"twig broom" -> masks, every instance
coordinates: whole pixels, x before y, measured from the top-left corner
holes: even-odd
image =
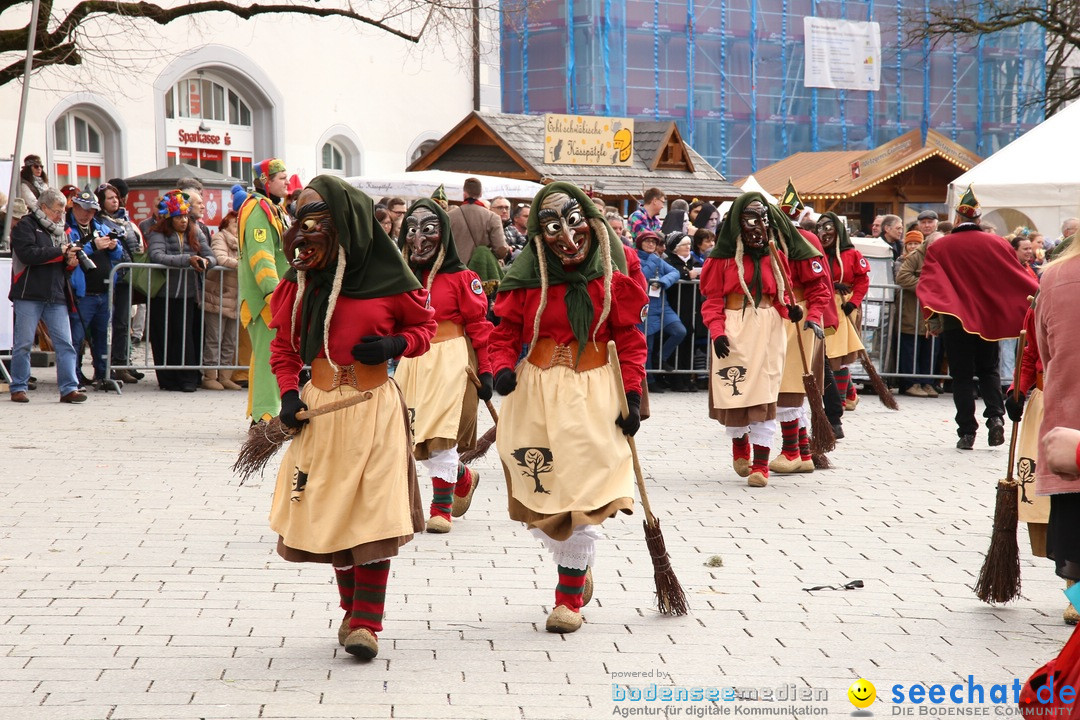
[[[1013,421],[1011,434],[1006,477],[997,483],[993,528],[990,544],[974,590],[979,599],[987,603],[1006,603],[1016,598],[1021,590],[1020,564],[1017,537],[1018,515],[1018,499],[1017,484],[1013,478],[1013,471],[1019,423]],[[1017,354],[1014,372],[1014,394],[1019,392],[1019,377],[1023,351],[1026,340],[1026,331],[1021,331],[1017,348]]]
[[[688,614],[689,607],[684,591],[672,568],[658,520],[652,512],[648,498],[634,438],[626,434],[626,439],[630,447],[637,485],[645,515],[643,523],[646,542],[653,565],[658,610],[661,614],[679,616]],[[619,362],[614,343],[609,341],[608,346],[609,361],[612,366],[615,380],[619,387],[617,394],[620,399],[620,409],[623,417],[628,416],[629,411],[621,384],[621,374]]]
[[[460,461],[465,464],[469,464],[474,461],[484,456],[488,451],[494,442],[496,435],[498,419],[498,414],[490,400],[484,401],[494,425],[481,436],[477,441],[474,448],[465,452],[460,455]],[[475,387],[480,388],[481,384],[475,373],[471,368],[467,368],[468,377]]]
[[[883,405],[892,410],[899,410],[899,407],[894,397],[874,366],[864,347],[858,353],[861,365],[868,376],[871,386],[879,398]],[[847,319],[854,331],[858,334],[859,330],[850,315],[846,315]]]

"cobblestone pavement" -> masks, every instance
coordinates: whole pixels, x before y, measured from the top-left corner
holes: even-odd
[[[484,478],[472,510],[446,536],[420,535],[394,560],[379,658],[365,665],[344,653],[336,643],[336,590],[328,567],[285,563],[276,556],[267,523],[273,475],[240,486],[229,470],[244,432],[241,393],[174,394],[156,391],[150,378],[122,395],[93,393],[85,406],[60,405],[49,376],[27,406],[0,401],[4,466],[0,511],[0,717],[24,720],[171,718],[598,718],[636,709],[683,717],[767,711],[851,713],[846,688],[860,676],[877,685],[879,700],[870,710],[889,716],[894,684],[1013,683],[1056,654],[1069,634],[1060,617],[1066,600],[1048,562],[1032,558],[1021,526],[1024,597],[1002,609],[985,606],[970,591],[988,543],[996,479],[1005,473],[1007,447],[988,448],[982,432],[973,452],[956,451],[951,399],[900,398],[901,412],[890,412],[868,396],[845,421],[847,438],[831,457],[836,469],[800,476],[775,476],[766,489],[751,489],[730,470],[730,446],[705,413],[705,393],[658,395],[637,442],[665,539],[693,610],[686,618],[663,618],[654,609],[652,571],[638,514],[609,521],[595,569],[596,593],[581,631],[564,637],[543,631],[556,579],[554,566],[534,538],[506,517],[504,491],[494,452],[478,465]],[[634,702],[613,697],[656,686],[778,688],[775,702]],[[841,584],[862,579],[862,590],[806,592],[808,586]],[[785,702],[793,688],[828,695],[814,702]]]

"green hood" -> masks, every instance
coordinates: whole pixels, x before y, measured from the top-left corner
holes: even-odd
[[[442,231],[442,246],[444,253],[444,258],[438,270],[439,273],[454,273],[466,270],[457,253],[450,222],[447,212],[435,200],[423,198],[414,202],[407,211],[406,216],[410,215],[418,208],[422,207],[431,211],[439,218]],[[407,225],[403,220],[397,243],[398,247],[403,254],[406,252],[407,232]],[[425,268],[415,268],[406,260],[415,275],[419,280]]]
[[[831,218],[837,230],[837,238],[836,247],[841,251],[854,249],[854,245],[850,238],[844,221],[839,216],[832,212],[824,212],[823,216]]]

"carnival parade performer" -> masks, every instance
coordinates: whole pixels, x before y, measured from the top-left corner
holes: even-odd
[[[817,220],[817,235],[829,260],[834,292],[834,302],[839,321],[835,332],[825,338],[826,356],[832,368],[838,393],[845,404],[845,410],[854,410],[858,402],[858,396],[851,381],[849,364],[855,361],[864,347],[859,335],[860,320],[858,310],[869,287],[869,264],[859,251],[854,247],[844,223],[835,213],[825,212]]]
[[[287,194],[288,176],[283,161],[270,157],[255,166],[255,192],[247,196],[240,207],[237,232],[239,259],[237,273],[241,323],[250,336],[251,346],[247,414],[253,423],[269,420],[278,414],[280,392],[270,368],[270,345],[275,333],[270,328],[271,312],[269,301],[282,276],[288,269],[288,261],[282,249],[282,238],[289,221],[282,202]]]
[[[771,471],[779,473],[803,473],[815,471],[809,440],[810,416],[803,383],[803,352],[820,389],[824,384],[824,346],[825,328],[836,328],[837,316],[833,301],[831,280],[824,263],[823,250],[816,235],[793,225],[806,209],[790,181],[779,210],[770,204],[770,221],[778,230],[779,250],[788,259],[793,287],[789,290],[806,318],[802,327],[796,322],[787,324],[787,351],[777,404],[777,420],[780,425],[782,444],[781,451],[769,465]]]
[[[377,655],[390,560],[424,525],[405,404],[397,384],[387,377],[387,360],[402,355],[413,358],[427,352],[436,329],[433,311],[426,306],[426,296],[394,243],[376,221],[372,199],[339,178],[325,175],[314,178],[297,199],[297,221],[285,236],[285,250],[292,266],[272,296],[270,329],[278,331],[271,345],[271,364],[282,392],[280,421],[289,428],[303,428],[288,447],[279,469],[270,515],[270,527],[279,534],[278,553],[287,561],[333,563],[344,618],[337,637],[348,653],[367,660]],[[307,420],[297,419],[297,412],[357,395],[370,392],[369,400]],[[298,374],[305,363],[311,363],[311,381],[300,391]]]
[[[427,532],[445,533],[451,530],[451,515],[458,517],[467,512],[479,481],[479,473],[459,461],[459,451],[471,449],[476,443],[477,400],[490,400],[492,393],[492,377],[488,355],[488,342],[493,326],[487,319],[488,303],[481,280],[475,272],[468,270],[458,258],[447,214],[435,200],[420,199],[410,207],[398,241],[404,252],[409,266],[426,289],[439,326],[429,351],[420,356],[401,359],[394,376],[404,395],[412,423],[415,458],[424,464],[432,478],[433,494]],[[468,378],[469,370],[477,374],[482,385],[478,390]]]
[[[527,243],[500,286],[495,310],[500,322],[492,335],[491,354],[495,389],[504,397],[496,440],[508,487],[510,518],[524,522],[553,554],[559,572],[554,605],[545,625],[548,632],[573,632],[582,626],[581,609],[592,593],[587,580],[601,534],[599,524],[619,511],[632,513],[634,477],[630,448],[623,435],[634,435],[640,426],[640,402],[646,352],[645,338],[638,327],[647,311],[647,295],[627,274],[623,247],[604,220],[602,212],[576,185],[560,182],[546,185],[534,198],[529,217]],[[608,342],[614,341],[622,374],[617,378],[608,356]],[[623,393],[630,410],[624,418],[620,413]],[[517,362],[524,344],[531,348],[527,359]]]
[[[779,231],[770,224],[768,204],[761,193],[749,192],[738,196],[717,232],[717,241],[702,271],[700,289],[703,296],[702,315],[712,338],[709,403],[710,416],[723,424],[733,443],[733,468],[754,488],[768,485],[770,448],[777,426],[777,398],[780,391],[787,345],[787,335],[783,320],[802,321],[802,309],[794,305],[786,306],[783,300],[788,289],[783,279],[786,272],[769,253],[768,242]],[[813,257],[810,245],[800,245],[795,258]],[[788,263],[784,256],[779,256],[779,263]]]

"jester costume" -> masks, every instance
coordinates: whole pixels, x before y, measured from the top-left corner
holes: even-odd
[[[297,221],[285,235],[285,248],[292,265],[271,298],[271,365],[282,390],[280,422],[301,431],[289,444],[278,472],[269,524],[279,535],[277,551],[287,561],[333,563],[344,617],[337,637],[348,653],[368,660],[377,654],[390,558],[424,526],[406,411],[400,388],[387,375],[387,360],[396,356],[416,357],[426,352],[437,327],[431,310],[426,305],[426,296],[395,245],[375,220],[372,200],[337,177],[324,175],[314,178],[298,197]],[[366,401],[308,420],[297,417],[300,411],[360,395],[369,395]],[[300,390],[297,377],[304,363],[311,364],[311,380]]]
[[[869,264],[852,243],[845,224],[835,213],[825,212],[817,220],[817,235],[821,242],[829,261],[834,293],[834,304],[839,321],[836,332],[828,336],[825,341],[826,355],[832,368],[838,392],[844,403],[845,410],[854,410],[858,402],[858,396],[852,383],[849,364],[855,360],[864,348],[859,331],[860,323],[859,308],[869,288]]]
[[[251,345],[247,415],[255,422],[271,419],[278,414],[280,392],[270,368],[270,345],[275,333],[269,328],[271,316],[269,300],[281,277],[288,269],[288,263],[282,249],[282,238],[288,223],[288,217],[282,204],[282,199],[267,195],[265,188],[268,178],[285,170],[284,163],[277,159],[268,159],[256,165],[255,192],[248,195],[240,207],[237,232],[239,260],[237,271],[241,323],[248,333]]]
[[[418,357],[402,359],[395,373],[395,379],[402,389],[412,421],[415,458],[423,463],[432,478],[433,495],[427,532],[444,533],[451,529],[451,515],[458,518],[467,511],[479,480],[479,473],[459,462],[458,452],[474,448],[476,437],[477,401],[491,399],[492,377],[488,355],[488,340],[494,326],[486,319],[488,304],[480,278],[462,264],[457,254],[447,214],[435,200],[420,199],[409,208],[398,241],[412,270],[427,290],[429,304],[434,310],[438,328],[429,351]],[[479,390],[469,379],[470,372],[481,381]]]
[[[495,437],[508,488],[510,518],[524,522],[554,555],[559,574],[554,606],[545,626],[550,632],[573,632],[581,626],[581,608],[592,594],[587,582],[601,522],[618,512],[632,512],[634,476],[630,448],[623,434],[635,434],[640,424],[640,402],[646,352],[645,338],[638,328],[648,301],[644,292],[627,274],[623,247],[593,202],[575,185],[560,182],[547,185],[534,197],[528,223],[528,243],[499,287],[495,310],[501,321],[492,335],[491,354],[495,389],[505,396]],[[617,355],[621,372],[617,374],[609,358],[609,342]],[[525,344],[531,346],[527,358],[517,363]],[[619,411],[624,399],[629,412]]]

